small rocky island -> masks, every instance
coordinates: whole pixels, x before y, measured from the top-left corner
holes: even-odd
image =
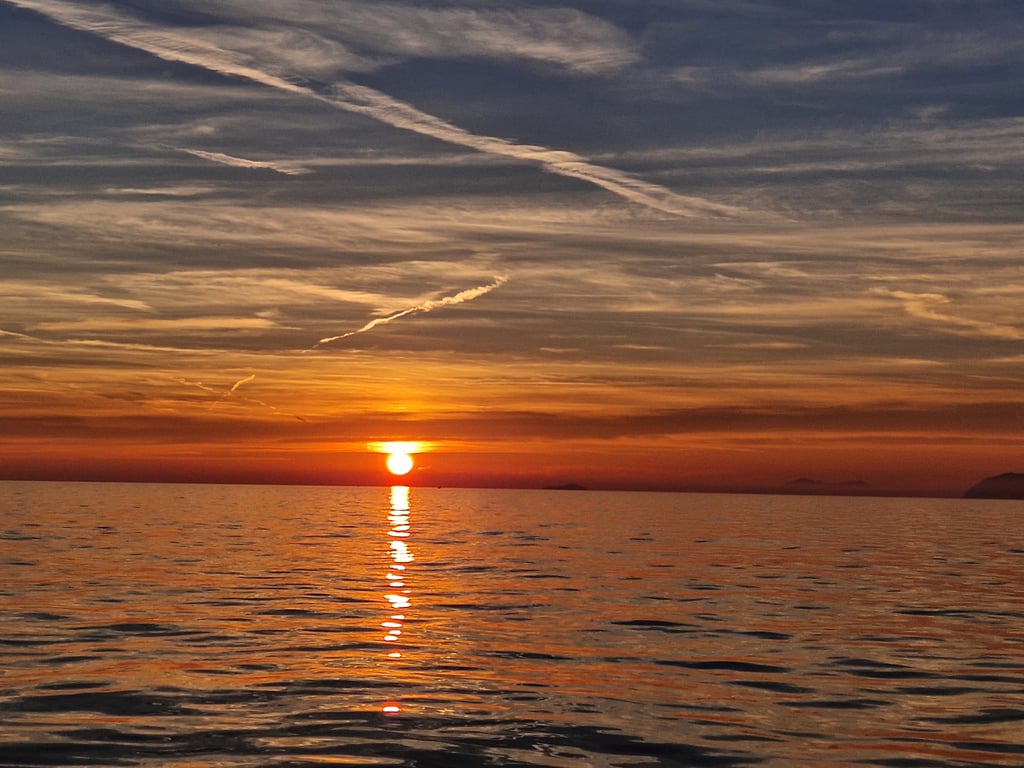
[[[986,478],[972,486],[965,494],[964,498],[985,499],[1024,499],[1024,473],[1007,472],[1002,474]]]

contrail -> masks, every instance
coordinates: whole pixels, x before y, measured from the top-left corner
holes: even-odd
[[[536,163],[550,172],[587,182],[635,203],[677,216],[692,217],[700,215],[729,216],[750,215],[745,209],[716,203],[697,197],[679,195],[664,187],[637,179],[624,172],[595,164],[571,152],[517,143],[496,137],[474,134],[373,89],[343,80],[324,92],[262,69],[247,56],[226,50],[208,41],[185,37],[173,30],[155,27],[138,20],[58,0],[0,0],[9,4],[40,13],[67,27],[87,32],[170,61],[182,62],[224,75],[242,78],[273,88],[314,99],[346,111],[358,113],[392,126],[486,153]]]
[[[231,387],[227,394],[228,395],[233,394],[241,386],[252,381],[256,378],[256,374],[251,374],[246,377],[235,382]]]
[[[368,322],[359,329],[338,335],[320,339],[309,351],[323,345],[327,344],[369,331],[375,328],[411,314],[429,312],[439,307],[455,305],[483,296],[507,282],[507,277],[498,276],[492,283],[462,291],[454,295],[435,300],[429,300],[418,305],[392,314],[385,317],[377,318]]]
[[[219,398],[208,406],[211,409],[216,407],[223,401],[234,396],[235,392],[243,385],[252,381],[257,377],[254,373],[237,381],[227,390],[218,390],[199,381],[193,381],[176,376],[174,380],[184,385],[197,388],[205,392],[216,395],[220,394]],[[236,399],[246,403],[255,404],[269,410],[276,415],[291,417],[303,422],[307,422],[305,418],[297,414],[284,412],[275,406],[254,398],[239,396]]]
[[[180,377],[174,377],[173,380],[184,385],[197,388],[205,392],[213,394],[220,394],[220,391],[206,385],[199,381],[193,381]]]
[[[312,172],[310,170],[297,164],[279,161],[257,161],[217,152],[213,152],[183,147],[178,147],[179,150],[199,158],[213,162],[234,167],[252,169],[266,169],[287,175],[304,175]]]
[[[175,378],[176,381],[185,385],[195,387],[212,394],[220,394],[222,400],[231,396],[243,385],[252,381],[257,377],[254,373],[233,383],[229,389],[222,391],[209,386],[200,381],[193,381],[179,377]]]
[[[723,205],[695,197],[679,195],[663,187],[637,179],[622,171],[594,164],[585,158],[569,151],[555,150],[541,146],[519,144],[496,137],[474,134],[373,89],[351,83],[342,82],[334,85],[330,96],[315,94],[317,98],[346,110],[360,113],[392,126],[486,153],[536,163],[546,170],[564,176],[583,180],[633,202],[667,213],[687,217],[705,214],[720,216],[737,216],[749,212],[738,207]]]

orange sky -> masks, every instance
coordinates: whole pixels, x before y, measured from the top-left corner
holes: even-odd
[[[386,484],[382,456],[367,445],[382,438],[431,441],[407,481],[422,485],[542,485],[575,482],[596,488],[640,488],[690,490],[777,490],[801,476],[834,483],[863,479],[869,487],[829,489],[856,492],[958,495],[977,479],[1009,466],[1020,450],[1019,408],[1006,391],[1004,403],[928,401],[904,387],[858,395],[848,380],[840,393],[812,383],[786,394],[775,387],[731,393],[723,385],[709,396],[706,385],[679,392],[686,405],[672,408],[671,385],[573,381],[587,366],[555,364],[526,373],[514,363],[426,368],[411,360],[396,368],[382,392],[351,383],[362,379],[351,355],[315,358],[297,354],[291,368],[262,373],[230,392],[236,376],[211,371],[188,384],[170,374],[158,375],[128,367],[125,389],[115,388],[103,372],[63,371],[63,382],[49,375],[43,392],[23,392],[5,417],[3,473],[6,477]],[[528,382],[549,378],[537,392]]]

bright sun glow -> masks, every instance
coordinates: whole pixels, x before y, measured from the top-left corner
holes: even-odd
[[[401,476],[406,474],[412,470],[414,466],[414,459],[407,453],[399,452],[389,453],[386,460],[386,464],[388,471],[395,475]]]
[[[415,468],[416,464],[413,457],[418,454],[430,449],[430,444],[417,441],[391,441],[367,443],[367,449],[379,453],[387,454],[386,463],[387,470],[392,474],[398,476],[406,475]]]

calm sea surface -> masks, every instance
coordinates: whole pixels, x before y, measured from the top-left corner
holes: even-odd
[[[1024,502],[439,489],[3,483],[0,487],[0,765],[5,766],[581,766],[1024,766]]]

